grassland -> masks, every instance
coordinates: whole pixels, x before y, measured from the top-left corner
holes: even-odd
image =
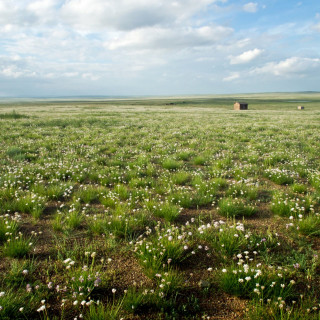
[[[320,319],[320,134],[320,94],[303,93],[230,96],[108,100],[58,100],[2,101],[0,106],[0,319],[252,319]],[[249,111],[232,111],[232,105],[236,97],[249,102]],[[305,105],[305,110],[296,110],[299,104]]]

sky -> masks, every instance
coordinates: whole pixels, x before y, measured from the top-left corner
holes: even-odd
[[[0,0],[0,97],[109,96],[182,95],[264,92],[320,91],[320,0],[259,0],[255,1],[239,0]]]

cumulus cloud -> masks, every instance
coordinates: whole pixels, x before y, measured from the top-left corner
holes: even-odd
[[[30,15],[32,14],[35,18],[34,24],[35,23],[41,23],[46,24],[48,23],[53,24],[57,23],[57,18],[59,18],[58,9],[59,7],[56,0],[38,0],[30,2],[27,6],[26,10]]]
[[[34,18],[33,14],[27,11],[26,12],[26,7],[24,2],[22,1],[7,0],[3,0],[1,1],[0,2],[0,24],[3,25],[11,24],[15,24],[23,26],[31,24],[34,19]]]
[[[121,79],[125,81],[130,77],[135,77],[141,74],[145,74],[154,68],[159,68],[181,59],[178,52],[190,52],[199,48],[208,48],[213,45],[217,47],[227,37],[233,34],[233,28],[209,24],[197,23],[198,19],[194,15],[207,8],[209,4],[226,0],[200,0],[196,2],[192,0],[163,1],[159,0],[108,0],[0,0],[0,22],[4,22],[0,28],[0,35],[3,46],[0,50],[0,54],[4,57],[12,57],[19,54],[22,58],[19,62],[9,58],[6,62],[0,61],[0,78],[11,79],[44,79],[50,81],[64,79],[72,81],[103,82],[110,77]],[[200,56],[184,54],[184,61],[194,61]],[[174,50],[175,56],[169,53]]]
[[[113,50],[121,48],[150,49],[166,49],[190,47],[198,47],[211,45],[231,34],[233,30],[230,28],[219,26],[204,26],[206,27],[194,28],[179,28],[175,29],[163,28],[156,28],[158,27],[134,30],[128,33],[122,34],[105,44],[108,49]]]
[[[250,2],[248,3],[243,6],[243,10],[250,13],[254,13],[258,11],[258,4],[253,2]]]
[[[255,59],[262,54],[263,50],[256,48],[255,49],[244,52],[241,54],[237,56],[231,56],[230,59],[230,64],[240,64],[247,63]]]
[[[48,24],[52,25],[61,23],[60,16],[59,8],[60,0],[21,0],[17,1],[13,0],[0,0],[0,23],[8,28],[13,27],[13,26],[23,28],[37,26],[44,26]]]
[[[70,0],[64,4],[61,11],[63,19],[67,22],[79,28],[83,29],[111,27],[124,30],[152,25],[165,21],[169,18],[161,8],[161,4],[157,5],[155,2],[139,1],[134,6],[135,2],[130,2],[123,0],[116,1],[88,0]]]
[[[18,78],[22,76],[23,74],[23,72],[18,70],[18,68],[16,66],[12,65],[4,67],[1,71],[0,69],[1,74],[5,76],[5,77],[14,78]]]
[[[240,78],[240,74],[237,72],[233,72],[235,73],[232,73],[228,76],[223,78],[223,81],[226,82],[232,81],[237,79]]]
[[[303,83],[314,83],[320,68],[318,59],[291,58],[279,62],[279,55],[295,56],[301,54],[302,45],[297,45],[302,35],[306,56],[313,53],[306,48],[313,48],[315,54],[319,51],[316,37],[320,29],[319,20],[302,24],[284,19],[279,27],[271,21],[256,28],[248,29],[252,24],[238,24],[238,19],[243,18],[243,11],[254,13],[265,7],[257,0],[247,0],[235,6],[234,1],[220,0],[45,0],[0,0],[0,81],[7,89],[0,88],[2,92],[28,92],[36,84],[33,90],[37,95],[41,86],[48,92],[54,93],[54,85],[57,90],[79,92],[91,90],[104,94],[106,87],[117,90],[126,94],[129,87],[138,88],[134,93],[148,94],[147,88],[153,89],[156,94],[161,90],[185,90],[204,91],[217,90],[232,91],[235,82],[239,88],[245,84],[242,78],[239,82],[241,73],[245,73],[253,79],[260,78],[259,74],[270,74],[266,79],[274,79],[276,75],[308,74]],[[264,65],[257,65],[263,52],[262,48],[268,48],[268,55],[263,56],[271,61]],[[185,87],[186,79],[190,81],[190,88]],[[166,74],[166,82],[162,74]],[[285,78],[285,86],[289,86]],[[252,81],[253,87],[257,81]]]
[[[218,2],[223,2],[226,0],[178,0],[172,1],[150,0],[138,0],[134,1],[130,0],[62,0],[0,0],[0,23],[3,25],[10,24],[22,26],[34,26],[42,24],[67,24],[82,30],[95,30],[103,28],[112,28],[116,30],[130,30],[138,28],[159,25],[180,23],[193,16],[201,11],[206,9],[208,5]]]
[[[29,61],[18,56],[14,56],[10,57],[0,57],[0,75],[4,76],[6,78],[15,78],[13,79],[22,78],[28,78],[36,76],[36,73],[31,66]]]
[[[111,0],[107,1],[103,0],[69,0],[64,3],[61,10],[63,19],[73,25],[79,28],[100,28],[111,27],[117,30],[131,30],[143,27],[148,27],[163,24],[173,24],[191,17],[199,11],[204,9],[208,5],[219,0],[201,0],[197,1],[189,0],[164,1],[154,0]]]
[[[310,58],[292,57],[285,60],[278,62],[270,62],[263,66],[264,67],[254,68],[251,72],[251,74],[272,74],[276,76],[287,76],[298,75],[303,76],[307,73],[314,72],[320,72],[320,58]]]

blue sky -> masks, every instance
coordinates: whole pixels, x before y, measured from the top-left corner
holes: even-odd
[[[320,57],[320,1],[270,0],[260,1],[226,0],[39,0],[0,0],[0,97],[12,96],[25,97],[51,96],[110,95],[170,95],[293,91],[319,91]]]

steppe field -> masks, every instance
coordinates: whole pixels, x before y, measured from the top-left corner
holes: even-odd
[[[252,95],[106,100],[0,100],[0,319],[112,319],[273,319],[320,320],[320,94],[314,93],[291,94],[258,94]],[[249,110],[233,111],[233,104],[236,99],[249,103]],[[305,110],[297,110],[298,105],[303,105]]]

